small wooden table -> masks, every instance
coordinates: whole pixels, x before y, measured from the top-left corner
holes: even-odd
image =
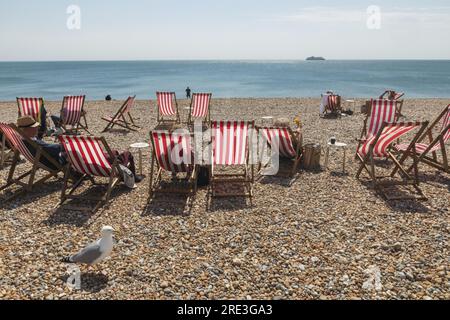
[[[325,159],[325,168],[328,169],[329,159],[330,148],[339,148],[343,149],[343,173],[346,173],[346,166],[345,168],[346,162],[346,158],[347,144],[341,142],[337,142],[334,144],[333,144],[330,142],[328,142],[328,144]]]

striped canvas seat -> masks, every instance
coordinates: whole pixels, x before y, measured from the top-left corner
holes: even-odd
[[[286,158],[293,158],[297,156],[297,153],[294,147],[290,132],[289,132],[288,128],[261,128],[259,129],[263,136],[266,141],[268,142],[272,149],[278,151],[280,155]]]
[[[22,138],[17,131],[16,131],[8,125],[4,123],[0,123],[0,129],[13,147],[16,150],[30,162],[33,163],[34,161],[34,156],[32,155],[22,139]]]
[[[339,106],[339,101],[340,97],[337,95],[328,95],[328,99],[327,108],[330,112],[336,112],[340,109]]]
[[[19,116],[31,116],[35,121],[40,123],[41,121],[40,117],[41,109],[44,103],[43,99],[41,98],[17,98],[17,100]]]
[[[375,135],[365,141],[358,151],[358,154],[363,157],[367,155],[369,151],[371,146],[374,145],[373,152],[373,156],[377,158],[382,158],[388,156],[388,149],[394,141],[398,139],[402,136],[419,127],[423,124],[419,123],[385,123],[385,125],[381,135]]]
[[[248,148],[248,131],[250,123],[243,121],[218,121],[212,122],[213,161],[214,165],[224,165],[226,166],[243,165],[247,164]]]
[[[421,122],[390,123],[384,122],[377,133],[365,141],[357,150],[356,157],[361,164],[355,177],[359,178],[364,169],[368,174],[376,190],[382,193],[387,200],[402,200],[406,199],[427,200],[419,186],[418,163],[417,155],[414,157],[413,162],[414,174],[409,174],[407,170],[402,166],[409,153],[425,130],[428,125],[428,122],[419,123]],[[416,133],[410,141],[407,152],[399,159],[394,155],[390,147],[397,140],[401,137],[414,132]],[[381,176],[376,174],[377,162],[374,160],[378,158],[386,158],[392,160],[394,167],[390,174]],[[385,188],[395,186],[402,186],[400,187],[412,186],[418,192],[419,197],[409,195],[404,192],[396,193],[389,189]]]
[[[419,161],[445,172],[450,172],[449,158],[447,152],[447,145],[450,138],[450,105],[448,105],[430,126],[425,134],[420,138],[411,151],[417,155],[419,155]],[[395,147],[397,151],[408,155],[409,152],[408,145],[401,144]],[[438,131],[437,137],[435,134],[436,128]],[[438,157],[438,151],[440,151],[441,157]],[[425,143],[425,139],[429,141],[429,143]],[[411,171],[412,167],[407,170]]]
[[[102,204],[108,203],[113,188],[120,180],[122,176],[122,171],[118,163],[117,157],[111,151],[104,138],[94,137],[72,136],[63,135],[58,137],[61,144],[66,152],[68,161],[70,165],[66,167],[64,184],[61,196],[60,205],[63,205],[66,200],[71,199],[94,200],[98,203],[93,210],[94,213]],[[94,177],[105,178],[109,180],[105,193],[99,195],[91,196],[84,193],[75,195],[75,191],[81,186],[83,181],[88,179],[94,184]],[[69,178],[71,175],[69,168],[75,171],[82,174],[81,177],[77,177],[78,181],[74,182],[69,192],[67,192]]]
[[[254,122],[240,121],[215,121],[211,123],[212,166],[211,169],[211,179],[212,197],[227,197],[232,196],[243,197],[249,197],[251,202],[253,197],[252,184],[254,181],[254,165],[249,163],[249,141],[250,129],[254,129]],[[223,171],[227,171],[222,167],[232,167],[232,172],[226,173],[227,172],[219,173],[216,166],[221,166]],[[233,184],[239,184],[242,189],[236,189]],[[221,193],[218,189],[224,189]]]
[[[191,108],[191,114],[192,118],[207,118],[209,114],[210,103],[212,95],[211,93],[194,93],[192,97]]]
[[[392,123],[398,120],[395,101],[387,100],[376,100],[372,99],[371,102],[371,110],[370,119],[368,125],[367,133],[366,134],[365,139],[368,139],[376,135],[384,122],[388,123]]]
[[[63,100],[62,113],[61,112],[63,125],[77,126],[81,120],[83,108],[85,100],[85,96],[65,96]]]
[[[152,134],[152,143],[154,146],[156,159],[160,167],[165,170],[176,173],[183,172],[187,172],[192,169],[194,159],[193,158],[191,143],[191,137],[189,133],[179,134],[181,133],[170,133],[166,131],[154,131]]]
[[[68,136],[60,136],[59,139],[67,154],[68,159],[73,168],[80,173],[91,176],[107,177],[111,176],[112,166],[108,160],[106,154],[106,150],[103,150],[101,140],[100,138],[90,137]]]
[[[175,101],[176,97],[174,92],[157,92],[157,102],[160,115],[165,116],[173,116],[177,114],[177,112],[175,106]]]
[[[443,143],[446,144],[450,139],[450,104],[447,108],[446,112],[442,119],[442,123],[440,131],[442,138]],[[425,152],[430,153],[435,152],[442,149],[441,143],[437,143],[432,146],[430,144],[420,143],[415,144],[415,152],[418,154],[422,154]],[[399,151],[406,151],[409,146],[404,144],[396,145],[396,149]]]
[[[21,135],[19,130],[14,124],[8,125],[0,122],[0,130],[8,141],[14,152],[13,161],[11,165],[6,184],[0,187],[0,191],[15,185],[22,187],[19,191],[9,198],[10,200],[22,192],[29,192],[49,179],[53,177],[57,177],[59,172],[63,169],[59,162],[53,158],[40,146],[37,143],[30,139]],[[24,173],[22,171],[15,176],[16,169],[20,161],[19,155],[21,155],[32,164],[32,168]],[[41,169],[46,172],[46,174],[37,178],[37,171]],[[35,151],[35,155],[28,149],[27,145],[31,147]]]

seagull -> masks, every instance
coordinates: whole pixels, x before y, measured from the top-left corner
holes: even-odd
[[[85,264],[91,266],[97,264],[101,262],[110,255],[113,249],[113,239],[112,235],[114,230],[111,226],[104,226],[101,231],[102,238],[91,244],[87,246],[75,255],[69,256],[62,259],[62,262],[67,263]]]

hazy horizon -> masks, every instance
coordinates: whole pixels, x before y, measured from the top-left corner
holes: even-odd
[[[398,0],[394,4],[387,0],[369,1],[345,0],[338,2],[327,0],[308,1],[302,0],[282,0],[275,2],[268,0],[227,1],[211,3],[205,0],[192,0],[188,2],[177,0],[158,1],[132,0],[122,2],[77,0],[42,1],[16,0],[12,2],[0,1],[0,37],[1,41],[0,62],[43,61],[193,61],[218,60],[297,61],[313,55],[322,56],[330,60],[450,60],[450,43],[444,39],[450,32],[450,6],[447,0],[434,0],[426,2],[415,0]]]

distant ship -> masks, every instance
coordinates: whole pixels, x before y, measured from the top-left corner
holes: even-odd
[[[312,56],[313,57],[309,57],[305,60],[310,61],[325,61],[326,59],[322,57],[318,57]]]

